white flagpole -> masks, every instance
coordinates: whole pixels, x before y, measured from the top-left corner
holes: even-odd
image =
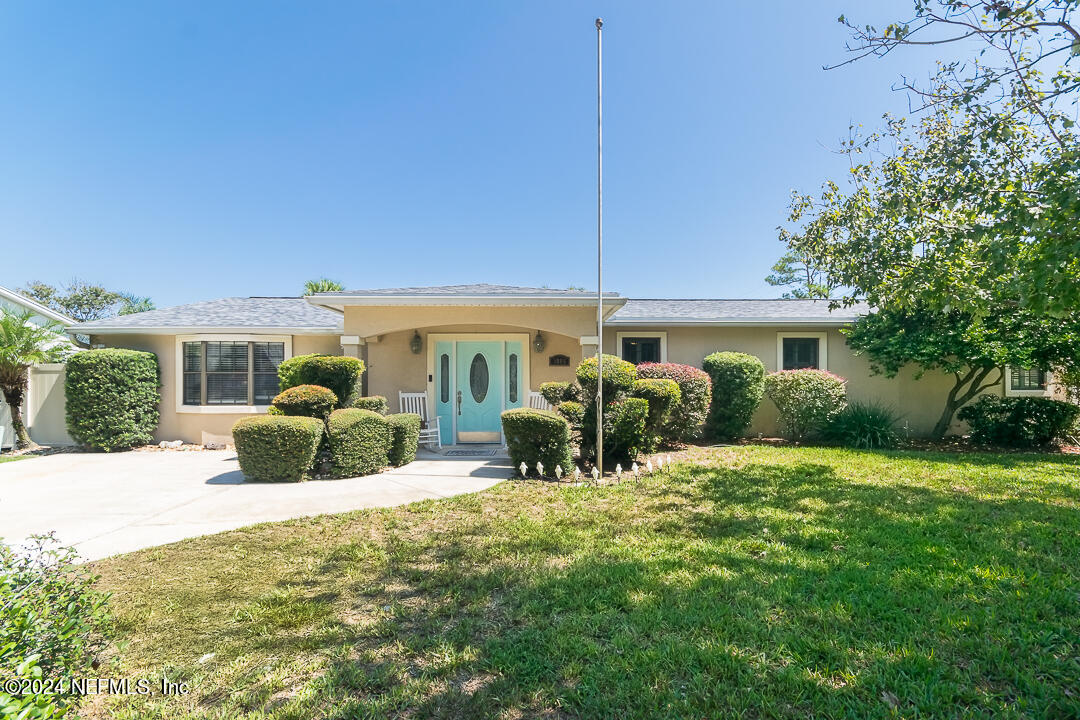
[[[596,404],[596,443],[597,465],[602,475],[603,469],[603,371],[602,367],[603,347],[602,234],[602,31],[603,21],[598,17],[595,22],[597,33],[597,279],[597,357],[598,369]]]

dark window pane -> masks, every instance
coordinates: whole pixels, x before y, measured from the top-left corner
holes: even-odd
[[[783,370],[802,369],[818,369],[819,365],[819,342],[818,338],[783,338]]]
[[[184,373],[183,378],[183,405],[201,405],[201,374],[197,372],[194,373]]]
[[[482,404],[488,392],[489,380],[489,370],[487,361],[483,354],[477,353],[472,360],[470,368],[470,388],[473,399],[478,404]]]
[[[276,372],[278,365],[284,360],[284,343],[271,343],[255,342],[253,346],[254,365],[253,369],[255,373],[268,372]]]
[[[518,355],[515,353],[509,356],[508,366],[509,386],[509,402],[514,403],[518,402]]]
[[[623,359],[635,364],[660,361],[660,338],[637,338],[627,337],[622,340],[622,355]]]
[[[185,342],[183,345],[183,372],[199,372],[201,369],[201,352],[202,342]]]
[[[1012,390],[1027,391],[1040,391],[1045,389],[1046,383],[1046,375],[1044,371],[1030,368],[1022,368],[1012,367],[1010,370],[1010,382]]]
[[[237,372],[246,371],[248,367],[248,342],[206,342],[206,360],[208,372]]]
[[[254,373],[254,404],[259,405],[268,405],[279,392],[279,380],[276,373]]]
[[[449,364],[449,355],[444,353],[440,358],[440,400],[443,404],[449,402],[450,393]]]
[[[248,375],[245,371],[238,373],[213,373],[207,375],[207,381],[206,396],[208,405],[241,404],[247,404]]]

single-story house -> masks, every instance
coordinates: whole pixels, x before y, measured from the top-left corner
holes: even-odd
[[[64,366],[60,364],[44,364],[35,366],[30,371],[27,391],[23,403],[23,420],[31,437],[35,442],[51,445],[71,443],[66,431],[63,385]],[[74,324],[75,320],[13,290],[0,286],[0,309],[17,314],[30,313],[29,323],[54,328],[58,331],[56,343],[72,343],[63,333],[64,329]],[[10,409],[0,392],[0,449],[8,449],[14,445],[14,432],[11,422]]]
[[[159,438],[206,442],[226,440],[236,419],[265,411],[277,391],[276,365],[285,358],[304,353],[345,354],[365,361],[364,393],[385,396],[397,412],[398,392],[425,392],[431,413],[439,414],[443,443],[499,441],[501,410],[522,406],[543,381],[572,381],[577,363],[597,350],[597,298],[593,292],[480,284],[345,291],[298,297],[227,298],[78,324],[68,330],[90,336],[92,345],[138,349],[156,353],[161,367],[162,394]],[[850,398],[877,401],[894,409],[911,436],[927,434],[939,416],[953,377],[931,372],[916,381],[913,369],[893,378],[873,375],[865,358],[852,354],[839,330],[865,311],[860,307],[831,311],[827,302],[814,300],[676,299],[635,299],[608,292],[603,299],[603,350],[634,362],[678,362],[700,367],[706,354],[727,349],[759,356],[769,371],[802,367],[824,368],[847,379]],[[1000,393],[1047,394],[1047,377],[1041,372],[1018,372],[996,389]],[[766,400],[755,417],[751,433],[776,434],[775,409]]]

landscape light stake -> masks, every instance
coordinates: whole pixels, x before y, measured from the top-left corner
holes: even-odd
[[[595,22],[597,33],[597,279],[597,372],[598,370],[596,401],[596,464],[602,474],[603,465],[603,421],[602,360],[603,344],[602,263],[602,29],[603,23],[602,18],[597,18]]]

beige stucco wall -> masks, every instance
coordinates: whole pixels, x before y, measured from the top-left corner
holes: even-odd
[[[465,321],[471,326],[493,326],[554,333],[577,338],[596,335],[596,309],[587,307],[518,307],[474,306],[347,306],[344,313],[345,335],[356,335],[366,338],[407,330],[411,336],[412,330],[437,327],[458,327]]]
[[[766,327],[676,327],[667,329],[667,361],[701,367],[705,355],[719,351],[743,352],[760,358],[769,373],[777,369],[777,333],[827,332],[827,369],[847,379],[848,395],[851,400],[879,402],[893,409],[900,417],[900,426],[912,436],[922,436],[929,433],[943,409],[946,395],[953,383],[952,376],[937,372],[927,373],[919,380],[914,379],[914,368],[906,369],[895,378],[873,375],[865,357],[854,355],[846,343],[844,336],[835,328],[801,326],[797,327],[770,326]],[[772,435],[777,433],[775,406],[765,399],[755,416],[750,433]],[[657,328],[619,326],[605,329],[605,352],[616,353],[616,333],[655,332]],[[963,428],[954,422],[953,432]],[[1000,395],[1001,387],[990,390]]]
[[[177,372],[176,361],[176,335],[140,335],[118,334],[93,336],[92,343],[113,347],[140,350],[154,353],[158,358],[161,376],[160,422],[154,440],[182,440],[193,443],[218,442],[231,442],[231,427],[238,419],[250,416],[252,412],[177,412],[176,401]],[[292,335],[292,355],[312,353],[341,354],[340,337],[336,335]],[[229,335],[221,335],[221,339],[228,340]]]

